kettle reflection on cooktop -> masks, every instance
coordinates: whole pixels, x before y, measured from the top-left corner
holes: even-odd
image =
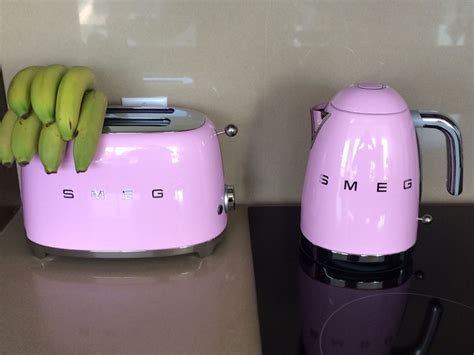
[[[425,319],[420,325],[415,343],[396,347],[395,342],[403,317],[409,295],[408,290],[411,271],[409,267],[403,270],[395,271],[384,280],[378,275],[359,275],[359,280],[355,285],[352,281],[358,277],[354,274],[346,274],[309,262],[301,252],[298,278],[302,327],[300,352],[306,354],[426,354],[432,342],[442,315],[443,306],[437,298],[430,299],[425,310]]]
[[[299,217],[301,212],[297,206],[253,207],[249,209],[249,219],[262,348],[262,354],[417,354],[441,355],[452,354],[472,354],[474,350],[474,313],[473,300],[474,294],[472,246],[472,206],[423,205],[421,213],[429,213],[435,218],[433,223],[419,228],[416,247],[412,256],[406,260],[404,268],[375,268],[364,267],[344,268],[338,263],[323,263],[312,257],[305,257],[307,250],[299,245]],[[451,239],[457,242],[446,243]]]

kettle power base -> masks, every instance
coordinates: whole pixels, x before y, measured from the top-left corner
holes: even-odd
[[[323,266],[326,266],[343,271],[350,271],[362,273],[368,273],[389,271],[398,269],[408,266],[412,261],[413,247],[403,252],[385,255],[356,255],[338,252],[326,249],[315,245],[311,242],[300,232],[300,248],[303,253],[317,263]]]
[[[112,259],[143,258],[162,257],[196,253],[201,259],[212,254],[217,246],[222,240],[224,238],[224,234],[220,234],[220,235],[208,241],[194,245],[176,248],[138,251],[99,251],[79,250],[65,249],[46,246],[36,243],[27,238],[27,240],[35,256],[41,259],[49,255],[70,257],[91,258]]]
[[[379,290],[397,287],[405,283],[413,275],[413,264],[412,262],[403,267],[390,270],[367,272],[359,272],[352,270],[344,270],[331,268],[330,266],[319,264],[313,260],[300,249],[299,254],[299,265],[302,271],[308,276],[325,284],[337,287],[365,290]]]

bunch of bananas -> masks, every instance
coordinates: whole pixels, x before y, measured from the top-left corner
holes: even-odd
[[[94,157],[103,126],[107,104],[107,98],[103,92],[94,90],[96,81],[94,72],[87,67],[77,66],[69,68],[58,64],[43,67],[31,66],[23,69],[16,74],[10,84],[7,94],[9,109],[0,123],[0,163],[10,167],[16,160],[21,167],[29,163],[37,152],[47,174],[56,173],[58,170],[65,153],[67,142],[73,140],[73,153],[76,172],[85,172],[88,168]]]

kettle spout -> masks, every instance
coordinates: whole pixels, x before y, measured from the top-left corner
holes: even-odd
[[[327,105],[327,103],[324,103],[313,106],[310,111],[311,117],[311,128],[312,140],[314,140],[317,131],[327,113],[323,111]]]

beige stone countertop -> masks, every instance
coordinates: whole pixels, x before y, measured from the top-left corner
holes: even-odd
[[[50,256],[40,260],[33,256],[25,240],[21,210],[0,235],[0,354],[78,354],[91,353],[114,354],[120,353],[163,354],[260,354],[260,342],[251,250],[246,207],[241,206],[230,215],[224,239],[211,256],[203,259],[193,255],[146,259],[107,260],[55,257]]]

